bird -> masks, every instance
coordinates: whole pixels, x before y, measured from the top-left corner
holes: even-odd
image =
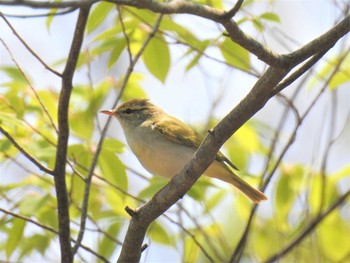
[[[134,98],[124,103],[112,110],[103,110],[99,112],[118,118],[129,146],[143,167],[153,175],[171,178],[180,172],[183,168],[191,159],[201,143],[201,138],[189,125],[170,115],[147,99]],[[236,166],[221,152],[219,151],[211,165],[205,170],[204,175],[224,181],[233,185],[253,202],[258,203],[267,199],[264,193],[254,188],[236,174],[233,170],[238,170]]]

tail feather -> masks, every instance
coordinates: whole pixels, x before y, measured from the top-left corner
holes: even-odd
[[[262,201],[267,200],[267,198],[265,194],[249,185],[249,184],[235,174],[233,173],[232,172],[231,176],[226,176],[223,178],[218,178],[232,184],[233,185],[240,191],[244,194],[251,200],[255,203],[259,203]]]
[[[251,186],[246,182],[242,179],[237,176],[238,175],[233,174],[231,179],[230,182],[232,184],[239,190],[255,203],[259,203],[262,201],[267,200],[267,197],[260,191],[256,189]]]
[[[265,195],[265,194],[249,185],[249,184],[242,179],[231,171],[229,168],[221,164],[220,163],[220,168],[217,166],[218,162],[214,162],[205,173],[207,175],[224,181],[233,185],[240,191],[244,194],[251,200],[255,203],[260,203],[260,202],[268,199]],[[217,167],[214,168],[213,165]]]

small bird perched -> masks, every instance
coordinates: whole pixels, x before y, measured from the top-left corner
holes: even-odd
[[[100,112],[117,118],[121,125],[128,143],[133,152],[146,170],[155,175],[171,178],[180,172],[183,168],[190,160],[200,145],[201,141],[195,131],[186,124],[172,116],[169,115],[160,108],[154,105],[147,99],[131,99],[113,110],[103,110]],[[204,173],[206,175],[230,183],[236,187],[250,199],[256,203],[268,199],[265,195],[251,186],[233,172],[228,165],[237,170],[237,168],[220,152],[218,152],[214,161]]]

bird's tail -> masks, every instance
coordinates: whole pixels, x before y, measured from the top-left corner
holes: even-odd
[[[229,168],[222,164],[217,163],[219,162],[213,162],[215,163],[211,164],[217,167],[215,168],[212,166],[205,172],[206,175],[222,180],[233,185],[255,203],[259,203],[262,201],[267,200],[267,197],[260,191],[254,188],[238,176],[232,172]],[[220,168],[217,166],[221,166]]]
[[[246,182],[235,174],[233,172],[230,177],[223,179],[221,179],[225,181],[232,184],[239,190],[255,203],[259,203],[262,201],[267,200],[267,197],[260,191],[256,189],[251,186]]]

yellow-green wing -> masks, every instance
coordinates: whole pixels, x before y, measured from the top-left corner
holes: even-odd
[[[171,116],[168,116],[157,123],[153,123],[154,130],[160,133],[167,139],[175,143],[181,144],[196,149],[198,148],[201,142],[197,133],[191,128],[186,124],[175,118]]]
[[[202,141],[197,133],[191,128],[186,124],[179,120],[171,116],[166,116],[168,117],[164,118],[159,122],[153,124],[154,130],[162,134],[166,138],[171,141],[175,143],[182,144],[195,149],[198,149]],[[223,153],[219,151],[216,156],[217,161],[226,163],[233,168],[239,170]]]
[[[226,163],[234,169],[236,170],[240,170],[223,154],[220,150],[217,154],[216,159],[216,160],[221,161]]]

